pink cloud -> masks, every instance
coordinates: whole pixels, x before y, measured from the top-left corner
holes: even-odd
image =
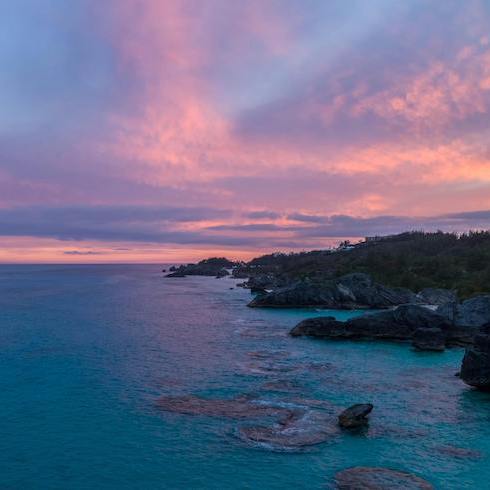
[[[352,109],[353,116],[360,116],[371,112],[384,119],[399,124],[409,124],[418,129],[426,131],[428,127],[432,132],[437,128],[444,127],[478,114],[486,114],[490,107],[490,89],[487,85],[490,74],[490,50],[477,46],[466,46],[449,62],[433,61],[427,70],[412,76],[394,77],[389,88],[359,101]]]
[[[413,23],[410,6],[394,9],[397,16],[390,25],[367,23],[350,12],[345,26],[329,35],[328,2],[315,4],[319,24],[301,2],[157,0],[92,2],[94,37],[105,39],[115,71],[117,94],[104,105],[98,116],[55,140],[41,131],[31,142],[24,134],[12,146],[1,144],[10,169],[0,173],[0,207],[13,207],[23,203],[168,205],[213,207],[233,210],[232,216],[166,225],[171,233],[199,233],[216,239],[227,226],[227,236],[257,238],[256,250],[268,239],[291,239],[289,212],[317,215],[345,214],[365,218],[387,214],[420,216],[490,208],[490,154],[488,135],[490,104],[490,41],[485,33],[487,16],[474,1],[469,15],[457,9],[462,18],[453,25],[435,25],[432,14],[424,12],[423,20],[434,26],[434,35]],[[254,220],[245,218],[247,211],[274,211],[278,216],[260,222],[272,226],[267,234]],[[82,250],[74,243],[63,245],[44,242],[49,257],[59,257],[65,249]],[[189,256],[194,254],[198,245],[185,244]],[[326,243],[309,236],[308,245]],[[91,246],[105,254],[106,248],[94,242]],[[236,245],[218,246],[248,253]],[[473,20],[478,12],[481,23]]]

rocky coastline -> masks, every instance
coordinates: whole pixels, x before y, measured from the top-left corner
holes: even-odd
[[[204,276],[244,280],[238,286],[249,289],[254,296],[247,306],[253,308],[307,308],[345,310],[363,310],[364,314],[342,322],[331,316],[312,317],[299,322],[289,333],[291,337],[309,337],[321,340],[350,341],[388,341],[409,343],[416,351],[441,352],[448,348],[461,347],[466,349],[459,376],[461,381],[474,388],[486,391],[490,391],[490,294],[477,294],[462,301],[454,290],[430,287],[417,292],[406,288],[388,286],[376,281],[370,274],[355,272],[336,277],[308,277],[292,280],[287,275],[261,271],[247,275],[241,264],[214,259],[172,269],[166,277]],[[227,399],[210,399],[192,395],[160,398],[157,403],[158,410],[182,414],[235,419],[240,423],[233,433],[243,444],[275,451],[301,451],[318,444],[333,443],[345,435],[359,438],[368,428],[370,415],[374,406],[370,403],[357,403],[343,410],[315,400],[292,401],[280,398],[271,400],[254,393]],[[335,488],[433,488],[432,484],[414,474],[383,467],[355,467],[339,471],[334,480]]]
[[[210,258],[195,264],[189,264],[170,268],[170,273],[165,276],[170,278],[200,275],[221,278],[246,279],[238,285],[249,289],[254,296],[247,306],[254,308],[299,308],[312,307],[326,309],[353,310],[366,310],[366,314],[341,322],[330,316],[308,318],[299,323],[289,332],[292,337],[306,336],[320,339],[345,340],[393,341],[410,343],[415,350],[439,352],[451,347],[465,347],[466,351],[461,371],[461,379],[469,385],[482,390],[490,390],[490,294],[479,294],[460,302],[456,291],[443,288],[425,288],[417,293],[407,288],[387,286],[376,281],[368,274],[356,272],[337,277],[314,274],[299,280],[292,280],[282,271],[278,272],[268,271],[261,267],[254,269],[224,258]]]
[[[446,315],[446,305],[433,310],[425,306],[414,304],[401,305],[393,309],[371,313],[343,322],[338,321],[329,316],[323,317],[316,317],[304,320],[294,327],[289,334],[293,336],[307,336],[320,338],[362,340],[388,340],[413,342],[420,349],[424,349],[425,344],[429,345],[428,350],[442,350],[446,347],[471,345],[480,328],[490,320],[490,295],[482,295],[454,307],[468,313],[468,315],[450,316]],[[479,321],[476,321],[473,310],[468,308],[467,302],[481,306]],[[487,307],[483,312],[483,305]]]

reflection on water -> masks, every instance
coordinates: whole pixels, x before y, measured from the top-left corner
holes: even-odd
[[[333,314],[343,320],[356,313],[307,310],[265,310],[245,308],[250,293],[240,288],[229,289],[234,280],[208,278],[164,279],[156,266],[0,266],[0,392],[3,422],[0,443],[0,488],[118,488],[238,488],[324,488],[337,470],[356,465],[387,466],[416,473],[443,489],[483,488],[490,477],[490,395],[473,391],[455,377],[462,355],[460,348],[441,353],[414,352],[407,344],[325,341],[288,337],[287,330],[308,316]],[[372,402],[375,406],[367,431],[343,434],[336,428],[335,417],[342,408],[357,402]]]

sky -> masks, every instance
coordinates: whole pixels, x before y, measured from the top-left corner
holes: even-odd
[[[105,0],[3,0],[0,4],[0,262],[181,262],[218,254],[243,260],[269,251],[291,251],[330,247],[343,240],[415,229],[457,231],[490,228],[490,0]]]

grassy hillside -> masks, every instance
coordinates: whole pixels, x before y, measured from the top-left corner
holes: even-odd
[[[456,289],[463,298],[479,292],[490,292],[490,232],[473,232],[459,236],[455,234],[438,232],[434,233],[408,232],[396,236],[383,238],[382,240],[360,244],[349,250],[339,251],[315,251],[296,254],[271,254],[254,259],[245,266],[249,271],[272,272],[292,279],[308,277],[319,279],[335,277],[352,272],[365,272],[371,274],[376,280],[387,285],[407,287],[415,291],[428,287],[438,287]]]

